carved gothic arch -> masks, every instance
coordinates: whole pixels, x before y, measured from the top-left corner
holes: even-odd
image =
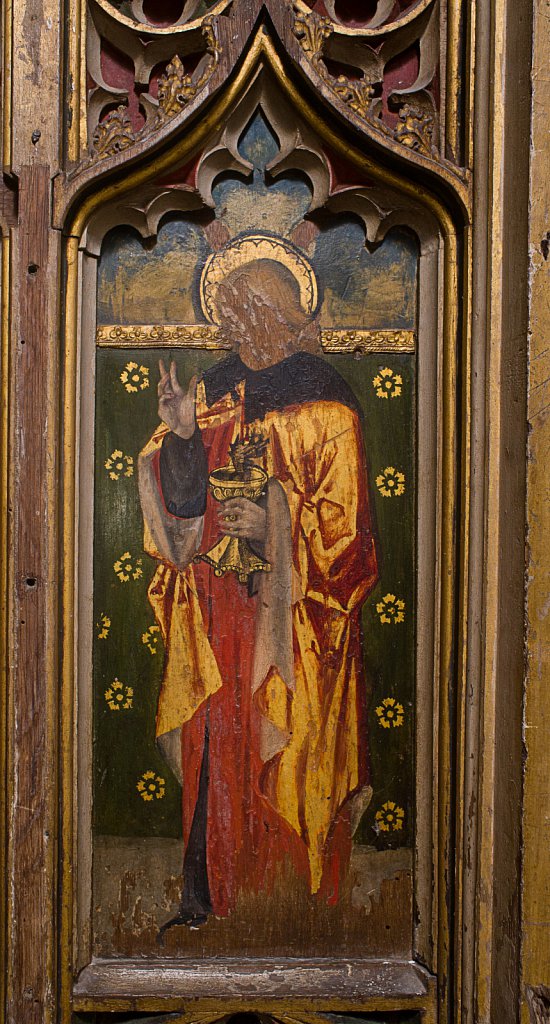
[[[474,990],[483,996],[467,934],[494,849],[488,838],[476,845],[485,825],[481,811],[473,824],[467,807],[492,805],[490,795],[477,789],[484,727],[498,731],[490,693],[476,689],[476,626],[488,593],[468,591],[468,572],[475,580],[486,506],[476,490],[485,423],[477,375],[485,382],[480,331],[473,314],[481,290],[480,165],[473,162],[473,140],[487,138],[469,119],[473,77],[485,84],[473,18],[460,24],[465,5],[456,0],[369,3],[367,16],[351,17],[340,0],[218,0],[204,9],[199,0],[186,0],[170,25],[155,24],[148,0],[69,0],[62,154],[41,183],[45,203],[52,185],[50,265],[62,268],[48,285],[60,307],[62,375],[51,362],[50,413],[62,395],[61,429],[65,440],[47,494],[48,507],[60,510],[61,587],[59,752],[61,809],[48,812],[63,828],[58,861],[47,869],[59,888],[59,1019],[68,1024],[73,1013],[148,1012],[186,1022],[220,1020],[244,1008],[267,1020],[316,1024],[348,1014],[419,1012],[428,1020],[452,1018],[461,1004],[473,1020]],[[87,437],[95,412],[81,385],[94,379],[97,267],[104,240],[115,229],[126,225],[151,246],[171,217],[213,218],[215,184],[224,174],[249,183],[252,167],[239,150],[239,138],[259,110],[277,141],[278,154],[264,169],[269,184],[294,174],[307,183],[312,199],[303,221],[314,231],[323,218],[350,215],[363,227],[366,247],[374,251],[395,228],[409,228],[419,245],[419,315],[416,328],[418,388],[417,606],[426,628],[417,635],[417,761],[431,781],[417,795],[415,934],[409,961],[328,963],[320,982],[316,964],[273,965],[162,965],[156,977],[149,964],[94,960],[88,956],[86,911],[91,895],[80,866],[90,864],[85,840],[90,814],[86,727],[79,716],[89,694],[82,682],[87,654],[79,632],[78,591],[89,572],[92,524],[82,500],[82,478],[91,469]],[[16,214],[1,222],[3,295],[9,291],[11,267],[8,237]],[[4,135],[5,167],[13,182],[25,181],[21,156]],[[41,270],[28,229],[22,264]],[[501,970],[479,940],[476,954],[498,980]],[[23,598],[41,576],[30,571],[17,578]],[[200,323],[202,347],[216,347],[215,331]],[[54,683],[49,691],[49,736],[55,735]],[[353,337],[348,351],[367,351],[369,340]],[[511,861],[503,854],[496,870],[511,878]],[[517,753],[517,719],[511,713],[513,758]],[[23,840],[16,828],[7,861]],[[3,359],[10,360],[8,335],[3,331]],[[473,68],[472,48],[477,45],[478,70]],[[406,64],[410,73],[404,83],[398,78]],[[57,314],[47,322],[53,337]]]
[[[437,763],[447,783],[438,790],[417,791],[417,843],[415,956],[443,983],[450,966],[447,954],[450,923],[446,909],[446,865],[452,863],[450,813],[454,787],[447,740],[452,728],[446,691],[452,661],[457,563],[452,527],[459,501],[456,470],[458,402],[467,402],[457,392],[457,361],[463,340],[457,335],[458,277],[457,249],[467,224],[469,199],[464,173],[434,154],[407,147],[349,106],[317,55],[300,45],[301,33],[319,29],[315,16],[301,10],[291,35],[278,4],[241,5],[207,22],[210,55],[209,74],[199,73],[205,84],[170,119],[159,120],[146,99],[147,118],[142,132],[129,144],[119,110],[102,123],[118,125],[121,151],[96,155],[56,181],[56,220],[66,231],[68,262],[65,357],[66,414],[69,433],[75,412],[75,381],[82,368],[92,366],[95,340],[96,265],[104,236],[117,225],[129,225],[153,243],[159,226],[169,213],[209,211],[213,206],[212,186],[227,171],[247,182],[252,168],[239,154],[238,139],[259,109],[277,139],[279,154],[265,169],[271,181],[296,171],[310,184],[311,202],[305,218],[313,224],[317,213],[352,214],[363,224],[366,245],[377,246],[396,225],[412,229],[419,241],[418,408],[424,411],[418,420],[419,476],[418,538],[421,551],[417,596],[422,619],[435,625],[417,638],[418,757],[423,759],[435,736],[430,773],[435,777]],[[100,997],[106,1007],[123,982],[114,965],[88,966],[86,909],[91,898],[85,881],[79,880],[72,903],[81,937],[74,967],[81,972],[73,997],[82,1010]],[[432,1006],[435,991],[429,975],[401,963],[403,995],[387,993],[385,1006]],[[90,560],[86,538],[91,538],[91,522],[81,511],[80,541],[75,548],[73,522],[67,518],[65,608],[74,606],[74,566]],[[88,763],[85,746],[66,751],[66,815],[78,820],[87,787],[73,808],[70,766],[77,751],[77,763]],[[76,665],[68,643],[64,663],[64,708],[73,706]],[[90,808],[79,821],[75,870],[88,863],[85,838],[90,819]],[[94,15],[100,28],[110,16],[121,25],[120,40],[132,40],[130,26],[101,3]],[[77,409],[77,421],[86,435],[94,416],[88,398]],[[65,460],[65,494],[78,490],[75,462]],[[350,183],[337,181],[329,153],[335,152],[352,177]],[[330,59],[337,59],[350,30],[336,30]],[[441,691],[433,693],[434,650],[440,642],[443,653],[436,675]],[[136,81],[146,79],[142,57],[126,42],[136,66]],[[201,27],[192,22],[180,30],[189,48]],[[153,56],[167,58],[176,40],[163,38]],[[71,1000],[71,954],[65,962],[65,999]],[[88,107],[95,119],[97,102],[107,100],[100,83]],[[89,474],[89,456],[81,450],[79,471]],[[78,684],[78,705],[86,705],[90,695]],[[96,62],[97,30],[92,28],[92,58]],[[326,110],[320,117],[314,97],[322,97]],[[360,64],[361,39],[350,52]],[[90,674],[81,663],[79,675],[84,681]],[[145,984],[134,970],[133,983],[139,987]],[[297,66],[302,79],[299,93],[296,84]],[[421,4],[421,19],[432,4]],[[435,860],[430,835],[437,837]],[[65,848],[64,863],[70,863],[70,849]],[[442,399],[433,404],[434,387]],[[157,997],[167,998],[162,984]],[[75,734],[86,737],[82,724]],[[196,985],[190,973],[185,984]],[[415,24],[404,27],[410,36]]]

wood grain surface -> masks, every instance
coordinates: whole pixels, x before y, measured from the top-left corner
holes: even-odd
[[[404,147],[344,103],[317,72],[296,37],[292,6],[279,0],[237,0],[218,25],[222,56],[210,80],[182,113],[131,148],[94,164],[87,155],[86,6],[83,0],[6,0],[2,14],[3,181],[0,185],[2,248],[2,552],[4,693],[2,728],[4,825],[1,951],[5,960],[0,1015],[9,1024],[74,1024],[73,1013],[180,1012],[190,1022],[198,1006],[210,1020],[244,1009],[307,1022],[315,1012],[422,1011],[427,1022],[443,1022],[518,1024],[548,1019],[550,886],[548,847],[547,653],[550,643],[547,612],[548,290],[550,235],[547,171],[547,3],[543,0],[492,0],[472,6],[449,0],[441,23],[442,145],[436,159]],[[462,450],[443,453],[462,488],[461,520],[442,523],[461,560],[443,564],[442,585],[457,610],[439,652],[435,611],[426,628],[436,656],[420,645],[424,666],[447,662],[449,690],[441,699],[444,746],[424,723],[418,756],[434,748],[441,817],[432,798],[432,767],[421,807],[427,846],[419,853],[424,879],[433,859],[435,876],[423,886],[419,902],[430,916],[418,943],[422,964],[440,948],[436,975],[402,954],[408,939],[399,931],[393,949],[372,949],[373,958],[218,960],[214,949],[202,962],[101,957],[71,977],[73,949],[66,930],[61,944],[60,911],[69,919],[74,880],[73,837],[62,798],[60,765],[71,782],[73,723],[60,700],[60,654],[70,641],[74,607],[61,619],[60,588],[74,566],[63,561],[59,525],[67,500],[61,471],[72,464],[74,439],[60,411],[77,393],[77,376],[62,378],[64,357],[76,357],[80,313],[64,335],[66,282],[78,293],[79,280],[64,260],[65,234],[71,235],[71,259],[88,218],[100,208],[130,205],[177,166],[176,149],[190,161],[224,124],[247,75],[249,53],[282,75],[290,108],[309,110],[308,130],[325,125],[324,146],[354,158],[357,175],[385,175],[388,188],[443,212],[446,236],[457,240],[463,285],[455,290],[456,254],[447,262],[446,295],[434,313],[442,333],[444,307],[459,333],[445,335],[445,360],[460,356],[460,372],[450,377],[445,429],[462,434]],[[426,435],[440,426],[441,365],[433,355],[433,400]],[[528,475],[527,623],[523,625],[525,471]],[[529,86],[533,85],[530,234],[527,238]],[[385,893],[389,904],[410,896],[408,886],[392,881]],[[527,341],[529,345],[529,453],[525,459]],[[438,462],[433,503],[446,499]],[[528,81],[532,14],[535,26],[532,82]],[[524,751],[520,717],[525,696]],[[445,157],[461,153],[462,167]],[[93,317],[89,295],[82,308]]]

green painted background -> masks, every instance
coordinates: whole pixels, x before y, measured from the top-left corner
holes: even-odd
[[[112,620],[108,638],[94,641],[95,722],[95,829],[102,834],[179,836],[179,790],[154,746],[155,710],[163,663],[162,644],[153,656],[140,638],[154,620],[145,594],[156,564],[143,551],[143,526],[137,487],[137,474],[111,481],[104,463],[117,448],[137,461],[138,454],[158,424],[156,390],[158,353],[153,350],[124,350],[102,349],[97,352],[97,396],[94,577],[95,583],[95,622],[103,612]],[[375,793],[358,838],[365,842],[386,846],[403,844],[410,838],[413,721],[414,565],[412,544],[414,519],[414,428],[414,357],[369,355],[361,358],[334,355],[330,360],[359,396],[364,412],[365,436],[381,574],[379,583],[366,603],[363,615],[364,643],[370,701],[369,747]],[[406,829],[401,833],[374,832],[374,813],[385,800],[393,800],[406,809]],[[374,484],[375,476],[389,464],[405,472],[406,490],[401,497],[383,498]],[[402,396],[384,400],[377,397],[372,382],[381,366],[389,366],[403,376]],[[405,724],[398,728],[382,729],[374,710],[385,696],[398,697],[405,709]],[[167,781],[165,798],[144,804],[135,787],[142,773],[152,768]],[[389,591],[405,600],[405,622],[395,625],[381,624],[375,604]],[[211,364],[219,354],[173,351],[181,381]],[[134,689],[133,709],[114,712],[108,708],[104,694],[115,678]],[[149,368],[149,388],[128,394],[119,378],[129,360]],[[127,549],[135,559],[142,558],[143,577],[124,583],[118,580],[112,565]]]
[[[158,353],[153,350],[97,350],[94,582],[95,622],[104,613],[112,620],[108,638],[94,641],[94,824],[96,833],[129,836],[180,836],[180,792],[154,745],[155,711],[163,664],[162,644],[152,656],[140,638],[154,620],[145,593],[156,566],[143,552],[143,527],[137,488],[137,455],[158,424],[156,390]],[[349,382],[361,401],[381,578],[363,610],[364,649],[369,697],[369,748],[374,795],[356,838],[362,842],[383,847],[411,844],[413,831],[414,586],[415,356],[331,356],[330,361]],[[416,322],[417,242],[409,232],[394,229],[376,249],[366,248],[363,227],[355,217],[315,215],[316,235],[306,248],[321,286],[323,327],[413,328]],[[100,323],[202,322],[197,280],[210,250],[201,217],[169,216],[160,227],[155,245],[144,244],[133,229],[122,227],[111,232],[104,243],[98,277],[98,318]],[[229,232],[268,230],[289,237],[303,222],[312,196],[307,182],[295,173],[271,183],[264,169],[279,147],[259,114],[243,135],[239,150],[255,165],[250,181],[224,174],[213,189],[217,217]],[[175,357],[182,382],[213,363],[221,355],[190,350],[159,353],[165,358]],[[374,484],[377,475],[389,465],[405,473],[407,489],[401,497],[383,498]],[[383,366],[399,372],[403,379],[402,395],[393,399],[378,399],[372,381]],[[389,799],[406,810],[403,831],[377,832],[375,813]],[[402,703],[406,719],[400,728],[382,729],[374,709],[390,695]],[[389,592],[405,601],[405,622],[394,625],[381,624],[375,605]],[[142,774],[150,769],[166,780],[165,797],[145,804],[135,787]],[[108,709],[104,694],[115,678],[133,689],[133,708],[115,712]],[[149,369],[148,388],[127,393],[119,376],[131,360]],[[142,578],[121,583],[112,566],[124,551],[142,560]],[[112,481],[104,464],[115,449],[134,459],[134,475]]]

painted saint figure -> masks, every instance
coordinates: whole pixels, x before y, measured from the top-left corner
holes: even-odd
[[[366,690],[362,664],[360,608],[377,580],[376,554],[369,513],[365,456],[358,403],[345,381],[321,356],[318,324],[304,300],[296,272],[278,258],[256,258],[232,267],[210,290],[220,331],[234,351],[183,390],[174,365],[160,363],[159,412],[162,423],[140,456],[140,493],[145,522],[145,547],[159,562],[148,593],[164,638],[166,657],[156,723],[158,744],[182,785],[184,856],[183,891],[177,916],[166,924],[202,925],[210,915],[227,916],[241,892],[272,891],[275,884],[300,884],[332,903],[338,900],[340,882],[349,862],[352,832],[370,796],[366,742]],[[262,467],[265,486],[254,500],[244,496],[215,500],[211,475],[231,464],[231,453],[242,449],[253,452],[251,465]],[[224,537],[239,539],[257,560],[258,570],[242,575],[226,566],[223,571],[209,555]]]

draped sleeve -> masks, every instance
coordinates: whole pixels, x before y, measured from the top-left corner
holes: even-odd
[[[344,612],[350,612],[365,600],[377,580],[377,563],[368,497],[366,462],[360,422],[356,411],[340,403],[320,401],[298,411],[299,423],[290,423],[285,437],[280,433],[279,478],[284,478],[293,523],[294,545],[294,563],[303,597]]]

